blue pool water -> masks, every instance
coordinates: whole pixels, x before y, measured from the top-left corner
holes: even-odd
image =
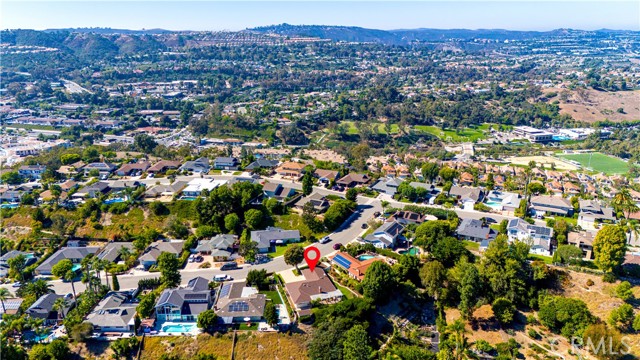
[[[184,196],[180,198],[180,200],[184,200],[191,201],[195,200],[198,197],[192,197]]]
[[[112,199],[108,199],[104,201],[104,203],[109,205],[111,204],[124,202],[126,200],[122,198],[114,198]]]
[[[357,257],[358,260],[363,261],[374,258],[376,257],[372,255],[361,255]]]
[[[0,208],[16,208],[20,205],[18,204],[2,204],[1,206],[0,204]]]
[[[501,202],[493,201],[488,201],[484,204],[492,208],[498,209],[502,209],[502,204]]]
[[[195,330],[197,326],[195,325],[197,324],[173,324],[169,325],[166,325],[162,326],[162,331],[168,333],[189,333]]]
[[[570,138],[566,136],[560,135],[553,135],[552,138],[555,141],[562,141],[569,140]]]
[[[409,248],[411,249],[399,251],[399,253],[404,255],[407,254],[411,256],[416,256],[418,253],[418,249],[414,247]]]

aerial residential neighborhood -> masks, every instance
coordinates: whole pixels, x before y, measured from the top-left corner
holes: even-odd
[[[640,358],[640,25],[636,2],[360,2],[123,2],[51,1],[3,3],[0,61],[0,360],[123,359],[150,360],[282,359],[295,360],[550,360],[554,359],[621,360]]]

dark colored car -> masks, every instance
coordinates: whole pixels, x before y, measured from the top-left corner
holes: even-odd
[[[368,228],[368,224],[367,223],[363,223],[361,226],[362,229],[364,229]]]
[[[335,250],[339,250],[342,246],[342,244],[340,243],[336,243],[333,245],[333,249]]]

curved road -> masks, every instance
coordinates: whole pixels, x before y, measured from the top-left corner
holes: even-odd
[[[354,213],[340,228],[330,235],[332,241],[326,244],[314,244],[320,251],[322,257],[329,255],[334,252],[332,246],[336,243],[340,243],[344,245],[358,237],[363,230],[361,226],[373,217],[374,212],[383,210],[379,200],[363,197],[359,197],[357,201],[358,205]],[[266,263],[257,265],[244,265],[236,270],[228,270],[222,271],[216,268],[203,269],[181,270],[182,284],[185,286],[190,279],[200,276],[210,280],[217,274],[227,274],[237,280],[244,279],[249,271],[253,269],[264,269],[268,272],[273,273],[293,268],[285,263],[282,255]],[[160,277],[159,273],[130,274],[117,275],[121,290],[125,290],[137,288],[139,279]],[[54,280],[50,282],[57,294],[64,294],[72,292],[71,283],[58,280]],[[77,280],[74,284],[77,293],[83,292],[86,286]],[[16,290],[8,284],[3,287],[6,287],[12,292]],[[104,283],[104,274],[101,274],[101,278]]]

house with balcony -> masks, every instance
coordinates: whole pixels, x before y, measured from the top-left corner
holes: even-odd
[[[553,251],[552,246],[552,242],[553,230],[549,227],[530,224],[519,217],[508,222],[507,233],[510,241],[521,241],[530,245],[530,252],[539,255],[551,256]]]
[[[219,170],[237,170],[240,164],[240,163],[237,158],[233,157],[218,157],[214,159],[214,169]]]
[[[288,161],[283,163],[276,169],[276,173],[281,176],[296,179],[300,178],[303,175],[306,164]]]
[[[572,216],[574,209],[572,204],[568,199],[556,196],[539,195],[531,197],[530,202],[530,207],[532,215],[541,216],[547,215]]]
[[[580,232],[568,232],[568,244],[575,246],[582,250],[584,260],[594,260],[593,246],[593,242],[595,238],[596,232],[588,231],[584,231]]]
[[[592,200],[579,200],[580,209],[577,224],[584,229],[589,230],[593,230],[598,229],[601,223],[614,223],[616,220],[615,212],[613,208],[607,207],[603,207],[598,201]]]
[[[46,169],[46,166],[42,165],[22,165],[18,170],[19,175],[24,178],[29,179],[41,179],[42,175]]]
[[[127,291],[114,291],[107,294],[86,318],[86,321],[90,322],[94,327],[94,332],[113,334],[135,334],[135,322],[136,308],[138,303],[133,301],[131,292]]]
[[[205,311],[210,309],[213,303],[213,299],[209,285],[209,280],[202,277],[197,277],[190,280],[187,286],[183,288],[165,289],[157,300],[155,307],[155,311],[156,319],[160,322],[195,322],[200,314]]]

